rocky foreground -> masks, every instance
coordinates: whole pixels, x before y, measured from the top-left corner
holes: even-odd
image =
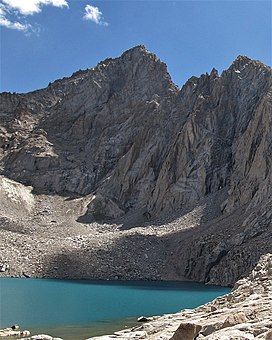
[[[236,283],[231,293],[218,298],[211,302],[192,310],[184,310],[179,313],[150,318],[151,321],[140,326],[114,333],[114,335],[109,335],[101,337],[94,337],[89,339],[96,340],[110,340],[114,339],[125,340],[129,339],[184,340],[204,339],[213,340],[248,340],[255,339],[272,340],[272,254],[267,254],[262,257],[253,271],[248,277],[240,280]]]

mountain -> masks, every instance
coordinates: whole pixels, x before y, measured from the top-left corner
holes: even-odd
[[[272,186],[271,155],[272,133],[272,85],[271,68],[259,62],[239,55],[229,68],[220,75],[215,69],[199,77],[191,77],[181,90],[172,82],[165,64],[143,46],[138,46],[123,53],[121,57],[100,62],[96,67],[75,73],[70,77],[55,81],[46,88],[25,94],[2,93],[0,104],[0,155],[2,183],[9,179],[33,188],[34,199],[62,197],[68,205],[81,200],[82,205],[72,216],[74,226],[101,225],[118,226],[119,234],[126,230],[156,228],[158,232],[154,242],[162,242],[155,257],[161,257],[164,264],[158,272],[160,278],[185,278],[222,284],[232,284],[239,278],[251,270],[262,254],[271,252]],[[133,254],[131,247],[137,241],[133,240],[127,251]],[[166,226],[168,231],[161,236],[160,231]],[[146,277],[138,267],[139,276]],[[33,211],[38,211],[34,203]]]

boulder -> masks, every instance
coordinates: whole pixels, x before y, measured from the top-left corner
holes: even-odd
[[[170,339],[171,340],[193,340],[196,338],[200,331],[202,327],[201,325],[193,323],[181,323],[178,328]]]

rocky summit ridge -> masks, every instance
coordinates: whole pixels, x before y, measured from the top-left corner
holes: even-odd
[[[272,188],[271,153],[272,82],[271,68],[241,55],[220,76],[216,69],[199,77],[191,77],[181,90],[172,82],[165,64],[143,46],[136,46],[115,59],[106,59],[93,68],[76,72],[70,77],[50,83],[47,88],[24,94],[0,93],[0,139],[1,197],[4,208],[1,212],[1,232],[5,245],[1,254],[0,263],[9,263],[10,275],[101,278],[189,279],[226,285],[230,285],[253,268],[262,254],[272,252],[271,245]],[[32,243],[38,241],[42,255],[38,257]],[[45,249],[40,239],[52,245]],[[25,261],[18,259],[18,252],[26,257]],[[108,267],[101,273],[101,263]]]

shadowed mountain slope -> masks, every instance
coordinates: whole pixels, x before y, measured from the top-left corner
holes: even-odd
[[[174,264],[176,271],[192,279],[229,283],[243,274],[243,259],[252,250],[253,254],[248,267],[256,263],[261,251],[252,249],[252,240],[270,233],[271,221],[270,211],[272,186],[271,156],[272,134],[272,85],[271,68],[261,63],[240,55],[221,76],[215,69],[199,78],[191,77],[181,90],[172,83],[165,64],[142,46],[137,46],[115,59],[107,59],[91,69],[76,72],[71,77],[52,82],[47,88],[26,94],[2,93],[0,103],[0,154],[2,175],[26,185],[32,185],[35,194],[58,195],[68,197],[84,197],[85,209],[82,214],[77,216],[80,222],[106,221],[110,223],[121,223],[126,227],[148,224],[160,224],[161,219],[174,220],[175,214],[192,211],[203,201],[205,207],[200,224],[205,226],[187,243],[176,243],[184,237],[177,234],[170,246],[176,258],[181,258],[186,265]],[[222,278],[223,260],[232,262],[237,249],[243,247],[248,250],[237,259],[238,268],[230,279]],[[240,223],[227,239],[224,230],[232,229],[238,217]],[[211,275],[213,268],[221,266],[220,271]],[[223,227],[215,225],[220,219],[224,219]],[[212,239],[208,235],[215,235]]]

